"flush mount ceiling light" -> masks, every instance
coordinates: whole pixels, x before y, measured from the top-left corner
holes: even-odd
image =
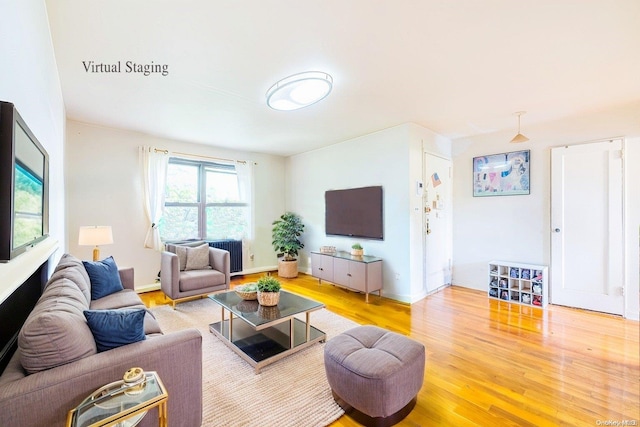
[[[310,71],[292,75],[279,81],[270,88],[266,93],[267,103],[272,109],[288,111],[299,109],[313,104],[325,98],[332,90],[333,79],[329,74],[322,72]]]
[[[518,117],[518,131],[517,135],[514,136],[510,142],[511,143],[522,143],[530,140],[529,139],[529,138],[520,133],[520,116],[526,113],[526,111],[520,111],[515,113]]]

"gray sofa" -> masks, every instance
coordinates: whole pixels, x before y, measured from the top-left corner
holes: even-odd
[[[146,309],[133,287],[133,269],[120,270],[119,275],[124,289],[95,300],[91,300],[91,281],[81,260],[67,254],[62,257],[36,305],[20,331],[18,349],[0,377],[0,426],[65,426],[67,414],[85,398],[103,385],[121,379],[125,371],[132,367],[141,367],[144,371],[157,371],[168,392],[168,424],[189,427],[201,426],[202,420],[202,336],[198,330],[190,329],[164,334],[152,314],[147,310],[144,320],[145,339],[98,353],[93,335],[82,310],[131,309]],[[140,426],[157,426],[157,407],[144,418]]]

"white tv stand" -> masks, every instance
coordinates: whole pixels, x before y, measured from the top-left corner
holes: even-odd
[[[360,292],[365,293],[365,302],[368,302],[369,293],[377,291],[379,296],[381,296],[382,283],[382,259],[377,257],[364,255],[362,256],[354,256],[347,252],[340,251],[332,253],[312,252],[311,251],[312,276],[317,277],[320,283],[324,280],[349,289]]]

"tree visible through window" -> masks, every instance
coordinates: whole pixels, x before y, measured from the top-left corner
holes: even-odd
[[[216,240],[221,239],[241,239],[249,233],[249,204],[240,200],[238,179],[235,165],[206,162],[199,162],[181,159],[171,158],[168,164],[164,214],[159,224],[160,233],[163,241],[194,239]]]

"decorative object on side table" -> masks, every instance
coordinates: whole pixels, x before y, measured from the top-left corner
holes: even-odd
[[[304,230],[304,225],[300,217],[296,213],[287,212],[279,217],[279,219],[273,222],[272,237],[272,244],[279,258],[278,267],[278,276],[286,278],[293,278],[298,276],[298,264],[297,259],[298,251],[305,246],[299,239]]]
[[[234,289],[237,295],[244,300],[257,300],[257,285],[254,283],[249,283],[244,285],[236,286]]]
[[[364,253],[363,248],[360,243],[356,243],[351,246],[351,255],[356,256],[363,256]]]
[[[116,381],[106,385],[97,390],[85,399],[75,408],[68,413],[66,427],[73,427],[90,426],[94,427],[107,426],[136,426],[152,408],[158,407],[158,422],[160,427],[167,427],[167,408],[168,394],[158,375],[155,371],[145,372],[140,368],[132,368],[125,373],[122,380]]]
[[[257,296],[259,304],[265,306],[275,306],[279,303],[281,284],[275,277],[271,276],[262,276],[257,283]]]

